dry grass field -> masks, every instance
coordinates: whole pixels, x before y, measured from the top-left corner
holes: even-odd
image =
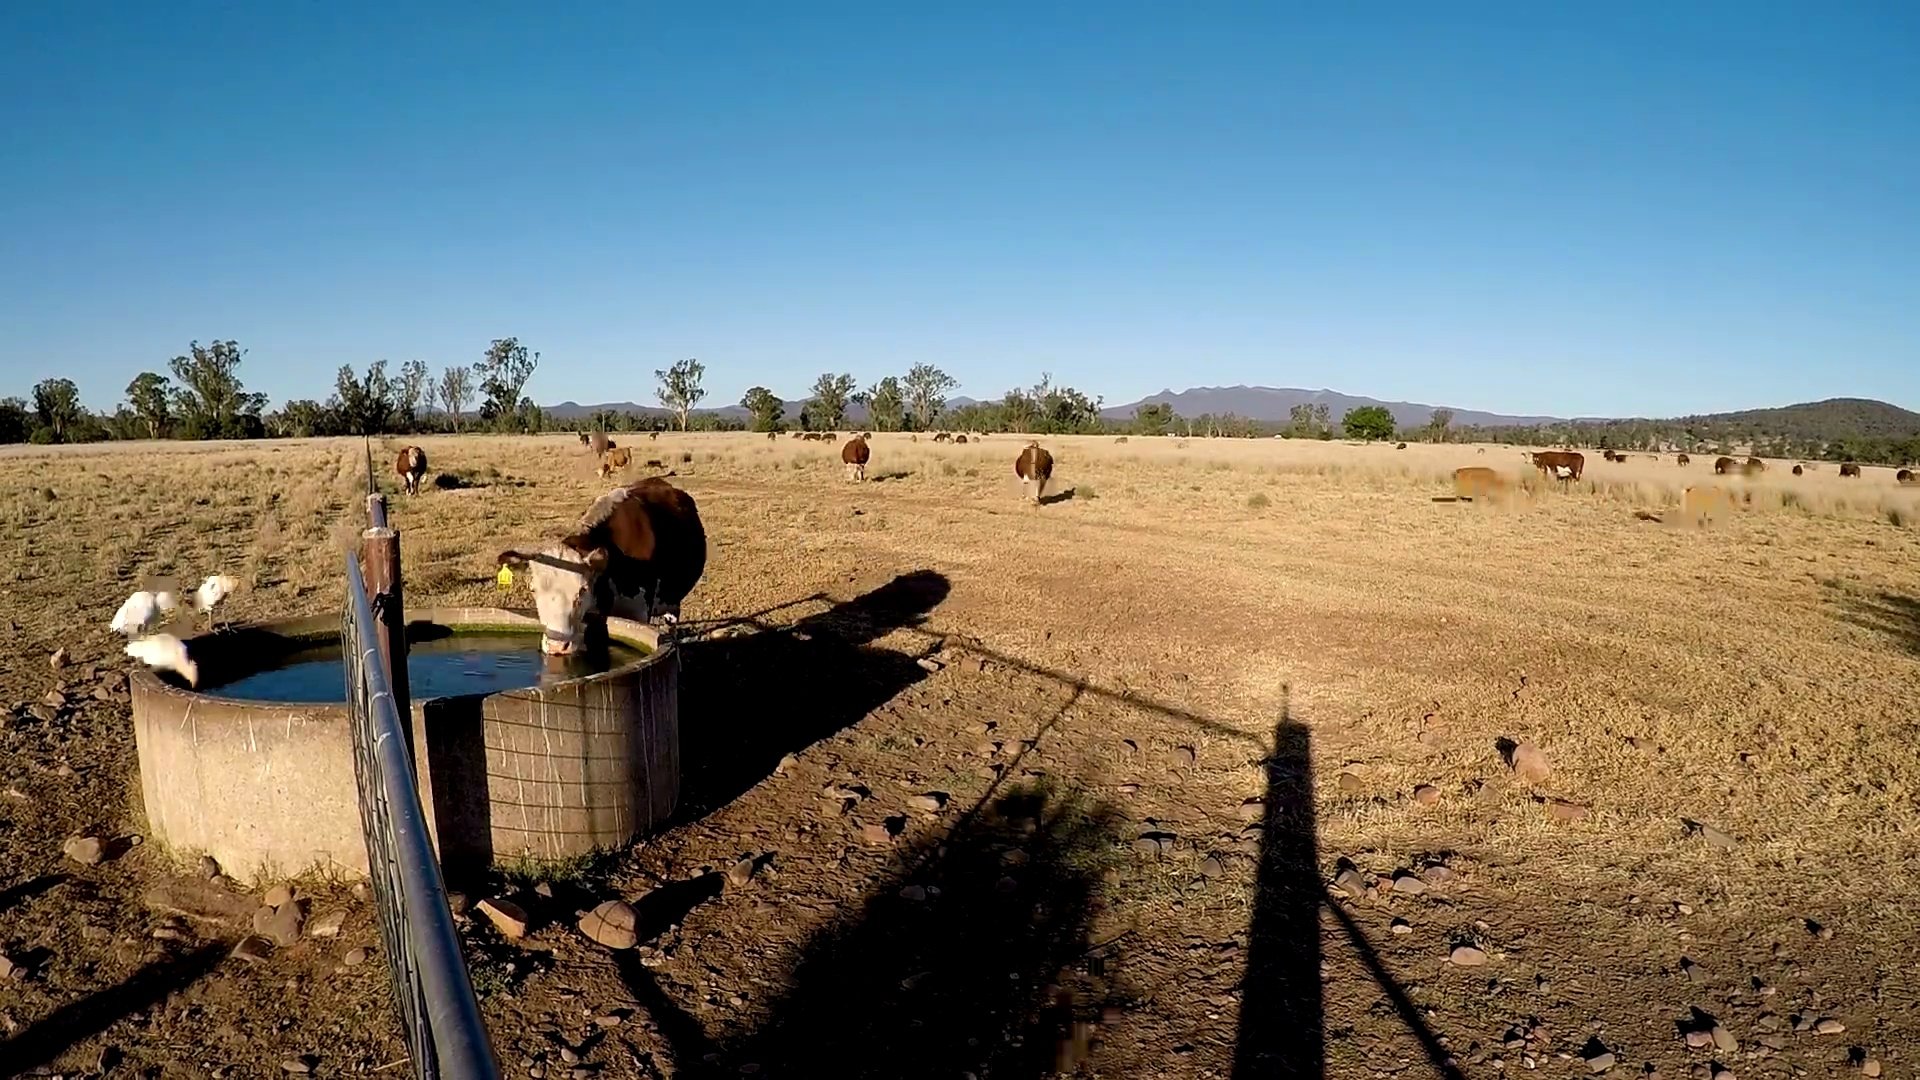
[[[713,551],[689,603],[681,720],[690,774],[680,823],[593,866],[536,868],[461,887],[523,901],[536,930],[510,946],[481,918],[467,924],[473,972],[509,1076],[1236,1077],[1501,1076],[1915,1076],[1920,1065],[1920,496],[1883,469],[1722,481],[1731,507],[1705,528],[1681,523],[1684,487],[1713,483],[1709,460],[1589,460],[1580,484],[1543,483],[1511,448],[1157,439],[1049,438],[1059,466],[1047,505],[1025,505],[1010,466],[1023,438],[953,446],[879,435],[865,485],[843,482],[836,446],[741,434],[622,439],[699,501]],[[200,876],[149,843],[87,868],[62,859],[68,835],[139,836],[142,824],[125,696],[88,677],[124,669],[107,619],[144,574],[236,574],[241,620],[338,610],[342,541],[359,527],[363,445],[345,440],[225,445],[131,444],[0,453],[0,608],[14,646],[1,656],[0,906],[0,1071],[232,1077],[401,1071],[381,963],[345,964],[348,950],[377,943],[367,906],[335,882],[302,881],[317,907],[349,911],[341,937],[310,939],[256,965],[226,957],[243,927],[152,908],[147,890]],[[422,439],[433,464],[422,495],[395,498],[411,604],[497,604],[492,555],[559,529],[606,487],[573,437]],[[573,930],[574,911],[617,895],[641,906],[642,947],[612,954]],[[1520,485],[1508,498],[1451,502],[1454,467],[1495,467]],[[1551,770],[1528,780],[1506,762],[1510,742],[1538,748]],[[715,876],[751,853],[760,870],[742,886]]]

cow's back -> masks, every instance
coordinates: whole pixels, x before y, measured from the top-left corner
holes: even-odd
[[[843,463],[849,465],[866,465],[870,459],[870,446],[864,438],[856,436],[843,443],[841,455]]]
[[[1023,480],[1044,481],[1050,479],[1053,469],[1053,459],[1048,451],[1036,445],[1030,445],[1022,450],[1015,463],[1016,475]]]
[[[632,596],[652,584],[657,604],[677,605],[692,589],[703,573],[707,554],[706,536],[693,497],[661,479],[647,478],[625,488],[625,497],[606,521],[607,541],[613,554],[608,571],[620,593]]]

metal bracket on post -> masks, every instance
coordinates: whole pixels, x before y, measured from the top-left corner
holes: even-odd
[[[366,497],[369,526],[362,534],[359,553],[362,572],[379,625],[377,642],[397,714],[403,720],[401,727],[406,736],[409,759],[418,767],[413,741],[407,666],[407,648],[399,532],[388,526],[384,494],[371,493]]]

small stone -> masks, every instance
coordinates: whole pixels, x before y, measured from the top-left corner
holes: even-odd
[[[892,831],[883,823],[871,822],[860,826],[859,834],[862,842],[872,845],[887,845],[892,843],[894,838]]]
[[[486,898],[475,907],[496,929],[507,940],[516,942],[524,938],[528,932],[529,920],[527,912],[517,904],[504,898]]]
[[[1392,920],[1390,929],[1393,934],[1400,935],[1409,935],[1413,933],[1413,927],[1406,919],[1397,917]]]
[[[752,880],[757,866],[757,858],[750,855],[739,860],[730,867],[726,873],[726,880],[729,885],[736,888],[743,887]]]
[[[1813,1031],[1817,1034],[1828,1035],[1844,1033],[1846,1028],[1843,1022],[1833,1018],[1822,1018],[1814,1024]]]
[[[271,887],[262,899],[267,907],[277,909],[291,902],[293,898],[293,889],[285,883]]]
[[[605,902],[597,906],[580,919],[577,927],[585,936],[610,949],[621,950],[632,948],[637,944],[637,914],[631,906],[622,901],[615,900]]]
[[[1734,1036],[1723,1025],[1715,1024],[1709,1032],[1710,1039],[1717,1049],[1725,1053],[1734,1053],[1738,1048],[1738,1043]]]
[[[1432,805],[1438,803],[1441,797],[1441,792],[1436,786],[1429,784],[1420,784],[1414,788],[1412,796],[1415,801],[1423,805]]]
[[[1132,842],[1133,850],[1138,853],[1147,855],[1156,856],[1161,853],[1161,843],[1156,837],[1142,836]]]
[[[537,884],[534,888],[534,894],[544,900],[552,900],[555,895],[554,887],[550,882],[542,881]]]
[[[356,967],[364,964],[369,957],[369,950],[363,947],[356,947],[347,951],[343,958],[344,964],[348,967]]]
[[[1342,772],[1337,777],[1336,784],[1339,791],[1348,794],[1357,794],[1364,790],[1364,781],[1356,774],[1349,772]]]
[[[1703,1049],[1714,1044],[1714,1040],[1710,1032],[1698,1030],[1690,1030],[1685,1033],[1684,1038],[1687,1046],[1691,1049]]]
[[[261,963],[271,958],[273,951],[273,942],[259,935],[249,935],[240,941],[231,954],[234,957],[250,963]]]
[[[1237,812],[1242,821],[1255,821],[1262,820],[1266,815],[1267,807],[1264,799],[1254,797],[1246,800],[1238,807]]]
[[[1583,805],[1555,798],[1546,800],[1544,805],[1549,816],[1559,821],[1570,822],[1583,820],[1589,816],[1589,808]]]
[[[99,837],[71,837],[63,844],[63,851],[67,859],[82,865],[91,866],[101,863],[105,856],[105,843]]]
[[[798,764],[797,757],[790,753],[782,756],[776,766],[775,774],[781,776],[787,776]]]
[[[54,709],[43,704],[37,703],[27,707],[27,714],[44,723],[50,723],[57,719],[58,714]]]
[[[1410,895],[1419,895],[1424,893],[1428,886],[1422,879],[1409,873],[1396,876],[1393,880],[1391,889],[1395,892]]]
[[[312,1074],[316,1060],[310,1056],[304,1056],[300,1058],[290,1059],[282,1062],[281,1067],[284,1072],[291,1074]]]
[[[924,670],[932,673],[936,673],[942,670],[944,666],[941,662],[930,657],[921,657],[916,660],[916,664]]]
[[[1197,752],[1192,746],[1182,745],[1174,748],[1171,754],[1171,762],[1176,767],[1192,767],[1197,761]]]
[[[1530,783],[1538,783],[1545,780],[1551,773],[1551,767],[1544,752],[1530,742],[1519,742],[1511,751],[1509,763],[1515,774]]]
[[[1202,877],[1209,878],[1220,877],[1224,872],[1224,867],[1219,858],[1213,856],[1209,856],[1200,863],[1199,872]]]
[[[465,917],[468,913],[470,902],[466,894],[459,892],[447,892],[446,899],[450,913],[457,917]]]
[[[1484,965],[1487,961],[1487,956],[1480,948],[1462,945],[1453,949],[1449,958],[1451,962],[1457,966],[1468,967],[1475,967]]]
[[[1364,897],[1368,891],[1364,877],[1352,867],[1348,867],[1341,870],[1334,879],[1334,886],[1352,898],[1357,899]]]
[[[1442,886],[1452,883],[1456,879],[1457,875],[1452,869],[1444,865],[1438,864],[1424,868],[1421,872],[1421,876],[1429,885]]]
[[[263,926],[256,924],[256,928],[274,941],[276,945],[284,947],[297,943],[301,936],[304,922],[304,914],[301,903],[291,901],[275,910]]]
[[[157,940],[175,942],[182,942],[190,940],[190,936],[179,928],[171,926],[161,926],[155,928],[151,933],[151,937]]]
[[[341,933],[347,913],[341,909],[335,909],[318,916],[307,925],[307,932],[310,936],[318,938],[335,938]]]
[[[0,979],[10,980],[23,977],[26,972],[24,965],[17,963],[3,953],[0,953]]]
[[[619,1027],[624,1021],[624,1016],[618,1013],[609,1013],[596,1016],[594,1020],[596,1026],[606,1029]]]
[[[50,665],[52,669],[57,671],[63,669],[69,663],[70,655],[66,647],[59,647],[50,655]]]
[[[1710,846],[1721,849],[1731,849],[1737,845],[1737,839],[1731,835],[1711,825],[1699,824],[1698,829],[1699,836]]]
[[[55,689],[48,691],[42,700],[42,704],[51,709],[57,710],[65,707],[68,703],[68,698],[61,690]]]
[[[908,800],[910,808],[927,813],[939,813],[945,806],[948,800],[948,795],[944,792],[929,792],[913,796]]]
[[[1875,1059],[1868,1059],[1861,1064],[1860,1069],[1863,1075],[1870,1078],[1876,1078],[1880,1076],[1882,1071],[1881,1064]]]
[[[1704,969],[1689,958],[1683,957],[1679,965],[1682,972],[1690,981],[1697,983],[1705,981],[1706,977]]]
[[[898,892],[899,898],[914,902],[924,902],[927,898],[927,891],[922,885],[910,884],[901,888]]]
[[[209,881],[216,879],[221,876],[221,869],[216,859],[210,855],[203,855],[199,862],[199,867],[202,878]]]
[[[1590,1072],[1597,1074],[1607,1071],[1616,1063],[1616,1055],[1609,1051],[1600,1053],[1592,1057],[1585,1059]]]

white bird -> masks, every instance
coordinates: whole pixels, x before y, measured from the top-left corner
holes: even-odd
[[[196,610],[202,613],[208,613],[237,588],[238,582],[231,576],[215,574],[206,578],[194,593],[193,604]]]
[[[173,671],[186,679],[190,686],[197,686],[198,669],[196,664],[189,656],[184,642],[174,635],[162,633],[136,638],[125,646],[125,653],[157,669]]]
[[[111,630],[130,636],[145,635],[163,622],[178,606],[176,593],[164,589],[156,591],[142,590],[134,592],[123,603],[112,620]]]

